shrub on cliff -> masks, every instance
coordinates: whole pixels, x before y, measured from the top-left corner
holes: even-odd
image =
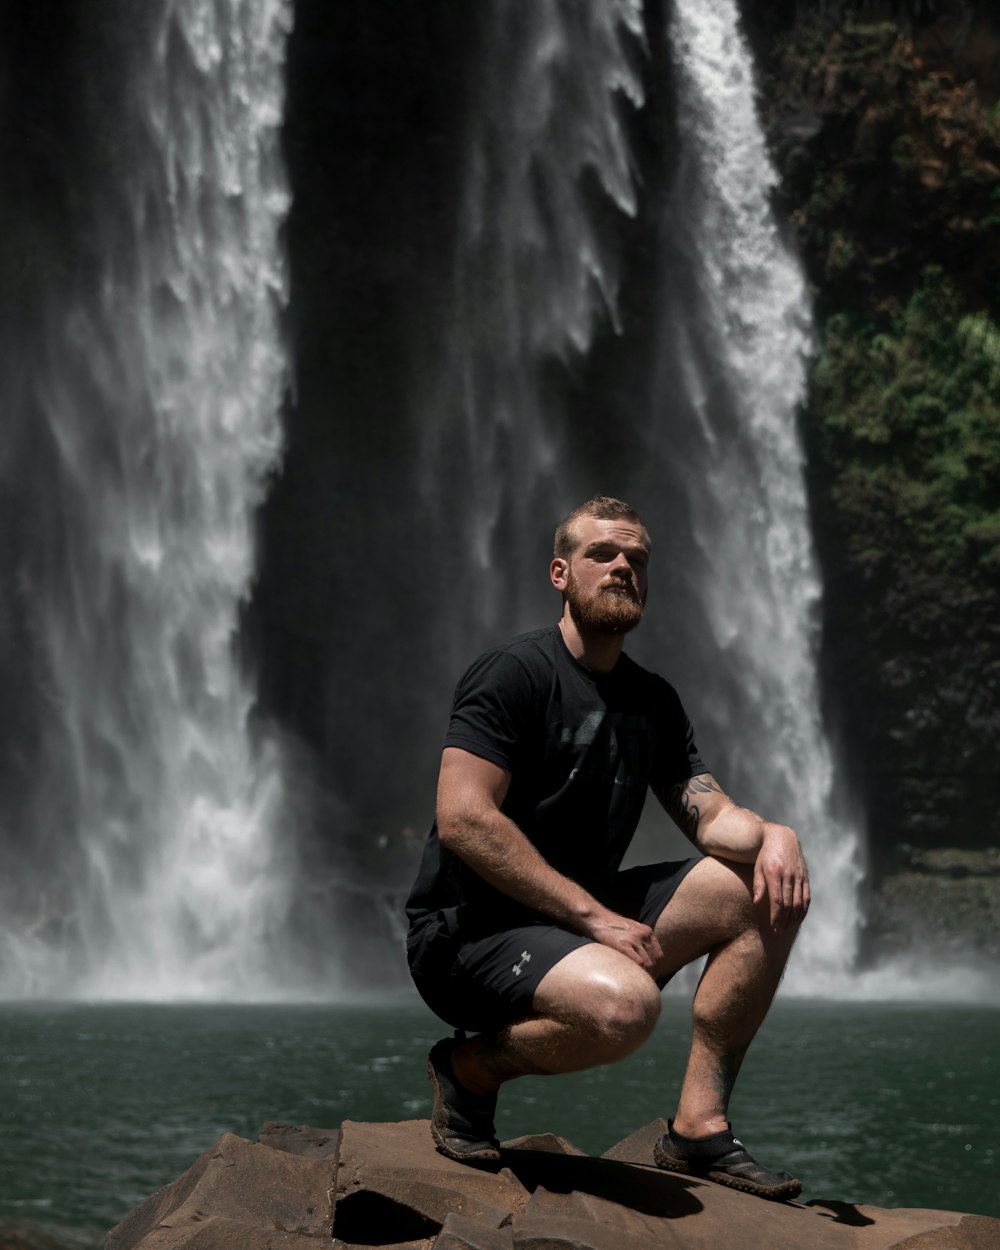
[[[1000,291],[994,279],[1000,257],[1000,137],[989,85],[958,76],[915,28],[812,17],[774,38],[765,57],[764,112],[782,174],[784,205],[796,227],[822,325],[805,419],[818,539],[826,578],[826,650],[856,762],[866,783],[876,858],[892,842],[985,844],[999,832],[1000,788],[993,765],[1000,742]]]
[[[903,311],[892,319],[887,330],[878,332],[863,318],[846,312],[832,316],[826,327],[823,352],[813,372],[813,410],[817,417],[823,456],[838,471],[828,487],[848,557],[861,573],[876,572],[888,562],[909,562],[925,570],[943,572],[963,566],[971,582],[1000,572],[1000,330],[985,313],[964,314],[951,284],[939,267],[928,267]]]

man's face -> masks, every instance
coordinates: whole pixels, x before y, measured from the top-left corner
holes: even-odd
[[[644,529],[635,523],[620,519],[608,520],[584,517],[575,526],[576,546],[568,561],[556,559],[552,563],[552,580],[564,595],[572,617],[581,631],[608,634],[624,634],[636,627],[641,619],[648,589],[647,576],[649,541]]]

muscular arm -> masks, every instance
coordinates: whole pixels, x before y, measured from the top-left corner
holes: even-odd
[[[765,896],[769,898],[772,927],[779,931],[802,920],[809,906],[810,894],[808,871],[797,835],[789,827],[766,821],[750,810],[736,805],[723,791],[711,774],[702,774],[656,794],[658,799],[681,830],[704,854],[737,862],[754,864],[754,902],[760,902]]]
[[[559,924],[617,950],[647,969],[662,955],[650,927],[617,914],[603,906],[581,886],[552,867],[514,823],[501,810],[512,774],[491,762],[456,747],[446,747],[443,753],[437,794],[437,827],[441,845],[455,854],[487,882],[515,900],[549,916]]]

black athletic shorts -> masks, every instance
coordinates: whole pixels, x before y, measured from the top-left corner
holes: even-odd
[[[420,918],[411,928],[407,942],[407,956],[414,983],[429,1008],[450,1025],[473,1032],[491,1031],[531,1014],[533,995],[545,974],[570,952],[588,944],[593,940],[559,927],[542,914],[514,904],[502,919],[478,914],[472,905],[447,908]],[[697,856],[686,860],[644,865],[619,872],[600,895],[600,902],[619,913],[652,926],[685,876],[701,858]]]

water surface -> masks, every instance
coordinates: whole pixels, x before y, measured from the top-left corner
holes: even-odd
[[[268,1119],[332,1128],[345,1118],[380,1121],[425,1117],[430,1113],[423,1058],[442,1027],[421,1005],[407,1000],[388,1006],[3,1005],[0,1009],[0,1061],[4,1090],[0,1113],[0,1229],[6,1222],[41,1226],[80,1250],[101,1245],[104,1232],[153,1190],[179,1174],[224,1130],[253,1138]],[[796,1171],[805,1183],[804,1198],[829,1197],[888,1206],[923,1206],[999,1215],[994,1128],[1000,1102],[999,1009],[983,1007],[812,1003],[791,1000],[777,1005],[749,1056],[732,1109],[734,1126],[761,1159]],[[657,1034],[642,1052],[620,1065],[556,1079],[529,1078],[509,1086],[501,1101],[497,1127],[502,1138],[535,1131],[557,1132],[597,1154],[659,1114],[670,1115],[686,1051],[687,1003],[671,995]]]

